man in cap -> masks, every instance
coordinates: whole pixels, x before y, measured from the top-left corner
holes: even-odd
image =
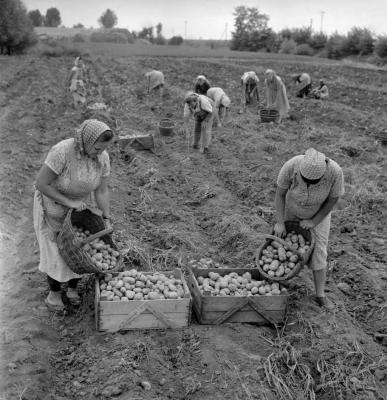
[[[214,101],[214,108],[216,113],[215,118],[217,122],[218,126],[222,126],[222,124],[228,113],[231,101],[222,88],[218,87],[211,87],[207,92],[207,97]]]
[[[258,87],[259,79],[255,71],[249,71],[244,73],[241,77],[241,99],[242,107],[238,114],[242,114],[246,110],[246,106],[252,102],[255,98],[257,105],[259,102],[259,96]]]
[[[313,274],[316,293],[316,300],[319,306],[331,307],[325,295],[325,287],[327,264],[327,250],[331,217],[331,211],[339,199],[344,193],[344,181],[342,169],[338,164],[313,148],[309,148],[304,154],[293,157],[284,164],[279,173],[277,180],[277,189],[275,198],[276,218],[276,223],[274,227],[274,234],[280,237],[286,235],[285,220],[297,220],[303,229],[310,229],[315,240],[315,246],[309,264]]]

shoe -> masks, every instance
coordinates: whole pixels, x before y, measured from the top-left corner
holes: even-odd
[[[69,287],[66,294],[68,299],[70,303],[70,304],[75,305],[79,305],[81,301],[80,297],[76,289],[70,288]]]
[[[195,149],[199,149],[199,145],[194,144],[192,147]]]
[[[62,301],[60,295],[60,291],[59,294],[54,294],[54,292],[50,291],[48,296],[47,297],[44,301],[47,307],[50,311],[64,311],[65,307]]]
[[[203,154],[209,154],[209,149],[206,147],[204,147],[202,151]]]
[[[334,308],[334,304],[325,296],[316,296],[315,299],[318,305],[321,307],[331,310]]]

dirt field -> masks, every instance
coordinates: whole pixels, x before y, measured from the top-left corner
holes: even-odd
[[[155,135],[155,152],[129,150],[121,152],[117,145],[110,149],[112,164],[111,194],[112,213],[116,221],[115,239],[121,249],[127,251],[139,268],[167,269],[186,265],[188,260],[208,257],[231,266],[243,267],[252,263],[263,234],[271,230],[276,176],[286,160],[312,146],[325,153],[343,167],[347,191],[333,217],[329,254],[328,296],[336,306],[331,313],[319,308],[312,299],[313,287],[310,271],[305,270],[291,285],[291,301],[287,322],[283,329],[229,323],[218,327],[198,325],[194,319],[189,327],[180,331],[142,331],[108,334],[95,331],[92,277],[82,280],[83,304],[78,310],[69,306],[65,315],[49,313],[43,302],[48,290],[44,277],[37,269],[39,257],[32,221],[33,182],[50,146],[69,136],[85,116],[72,109],[64,84],[72,58],[41,59],[25,56],[0,58],[0,95],[1,213],[0,217],[1,247],[1,343],[2,351],[0,400],[50,400],[95,399],[146,400],[183,399],[278,400],[387,399],[387,273],[386,222],[387,152],[373,134],[386,130],[387,72],[326,63],[279,62],[266,57],[258,60],[173,58],[169,57],[95,58],[86,60],[92,77],[91,98],[111,106],[110,123],[117,133],[150,132]],[[230,122],[215,131],[210,154],[205,156],[191,149],[182,131],[182,101],[195,76],[203,72],[214,85],[223,87],[233,100]],[[260,75],[271,66],[288,84],[292,117],[281,125],[261,124],[255,108],[251,107],[245,115],[239,115],[239,78],[245,70],[257,69]],[[290,83],[290,73],[306,69],[315,79],[324,78],[332,91],[329,102],[296,99]],[[143,74],[149,67],[163,70],[168,81],[163,104],[144,95]],[[173,116],[178,126],[175,136],[168,138],[158,136],[157,123],[165,115]],[[147,380],[152,386],[147,391],[139,384]]]

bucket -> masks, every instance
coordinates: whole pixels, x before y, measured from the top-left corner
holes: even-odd
[[[167,118],[163,118],[159,123],[159,129],[160,135],[165,136],[172,136],[173,134],[173,130],[175,126],[175,124],[171,119]]]

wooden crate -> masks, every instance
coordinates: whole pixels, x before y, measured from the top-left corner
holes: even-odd
[[[185,294],[184,298],[178,299],[142,300],[130,300],[126,302],[120,301],[109,301],[101,299],[99,281],[97,278],[95,282],[95,313],[96,327],[97,331],[117,332],[121,330],[179,328],[185,327],[189,325],[191,314],[191,304],[192,298],[184,277],[181,271],[177,269],[173,271],[159,271],[167,276],[174,275],[175,278],[182,280]],[[152,272],[142,272],[146,275],[152,274]]]
[[[275,325],[283,323],[285,318],[288,304],[289,295],[255,296],[244,297],[222,296],[215,296],[205,295],[200,292],[197,280],[198,276],[207,277],[209,272],[215,272],[223,276],[232,272],[236,272],[239,276],[248,271],[255,280],[264,280],[257,269],[234,269],[230,268],[226,269],[200,269],[194,268],[189,270],[188,285],[192,295],[193,305],[193,309],[200,324],[205,324],[218,325],[225,322],[254,323],[261,325],[271,324]]]

